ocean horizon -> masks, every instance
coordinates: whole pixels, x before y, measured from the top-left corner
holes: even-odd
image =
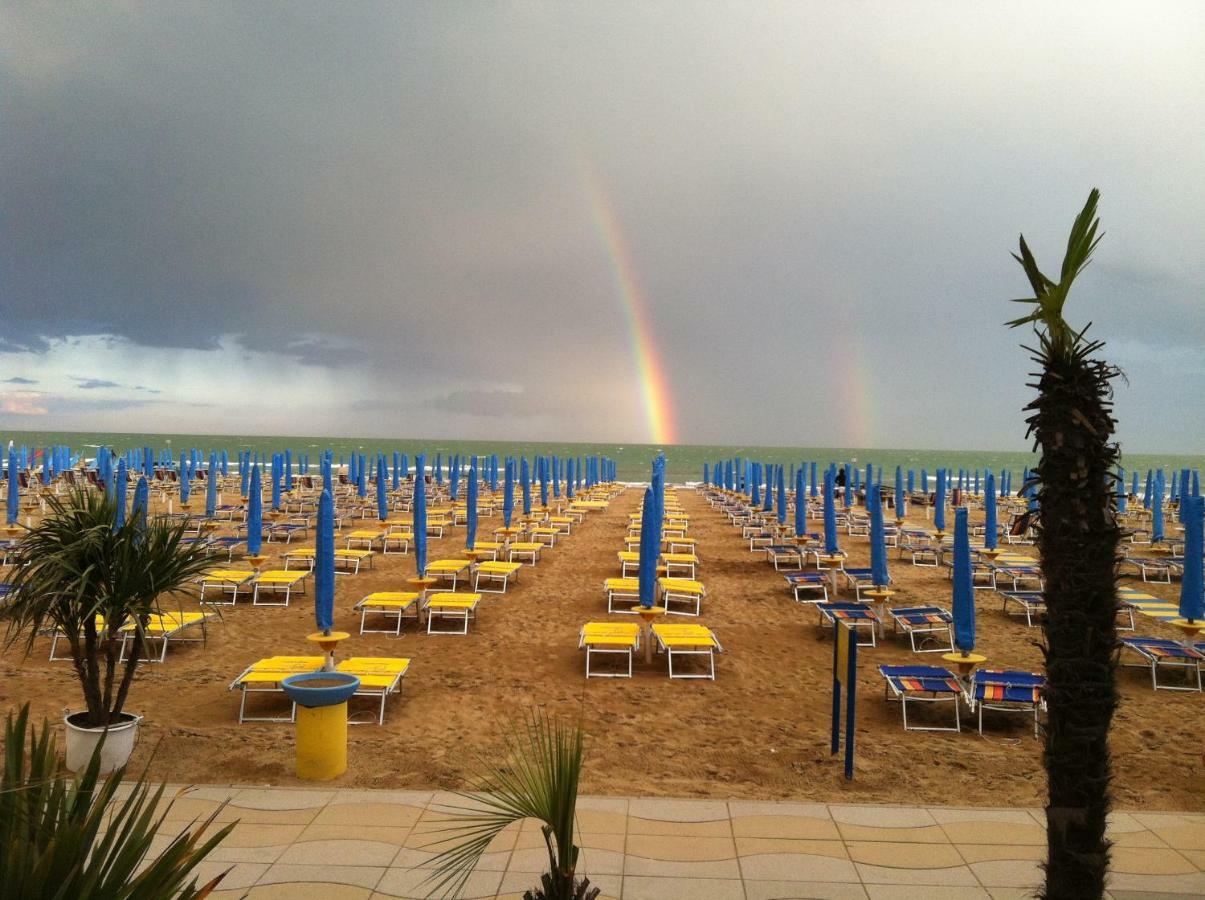
[[[296,454],[330,449],[337,457],[361,452],[368,456],[396,451],[408,454],[426,453],[430,464],[438,453],[447,461],[453,455],[541,456],[574,457],[601,454],[615,461],[620,481],[647,481],[651,461],[659,451],[667,456],[667,478],[672,482],[699,481],[704,465],[737,457],[787,466],[805,462],[874,464],[889,476],[897,466],[934,473],[938,468],[1013,472],[1014,486],[1025,469],[1036,465],[1037,455],[1026,451],[797,446],[614,443],[592,442],[532,442],[406,438],[236,435],[173,433],[33,431],[5,431],[0,439],[35,449],[66,444],[79,454],[104,446],[120,451],[145,447],[158,451],[170,448],[175,456],[195,448],[207,456],[209,451],[247,451],[269,453],[290,449]],[[1169,453],[1123,454],[1122,465],[1129,472],[1160,468],[1172,470],[1205,468],[1205,455]]]

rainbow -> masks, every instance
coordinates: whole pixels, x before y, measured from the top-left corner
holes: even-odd
[[[635,266],[617,214],[593,166],[582,164],[583,182],[594,225],[606,249],[613,277],[616,295],[623,310],[641,389],[650,443],[665,445],[676,443],[677,431],[671,410],[671,397],[664,368],[655,344],[645,295],[640,285]]]
[[[872,362],[863,345],[861,339],[853,335],[843,336],[842,342],[833,348],[833,370],[838,376],[836,381],[840,405],[839,414],[842,430],[839,438],[853,448],[871,447],[875,422],[874,403],[874,382],[872,376]]]

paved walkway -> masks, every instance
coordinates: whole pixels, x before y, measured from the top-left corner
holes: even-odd
[[[580,842],[584,848],[581,868],[607,897],[706,900],[714,898],[930,898],[1023,898],[1041,880],[1037,866],[1044,852],[1044,834],[1039,811],[792,803],[587,797],[579,801]],[[220,820],[241,822],[200,871],[206,878],[231,867],[216,897],[357,899],[424,897],[431,829],[440,823],[439,804],[462,802],[451,795],[427,792],[226,787],[181,788],[164,830],[172,833],[198,815],[207,815],[228,799]],[[1120,900],[1205,896],[1205,814],[1120,812],[1112,820],[1113,855],[1112,896]],[[465,897],[517,896],[537,882],[548,861],[541,834],[532,822],[504,833],[472,877]]]

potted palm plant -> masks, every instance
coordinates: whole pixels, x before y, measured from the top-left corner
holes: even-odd
[[[199,823],[193,822],[171,838],[167,845],[152,856],[152,847],[169,813],[162,805],[164,786],[154,789],[142,778],[120,794],[126,772],[121,768],[101,779],[99,752],[78,776],[65,779],[60,771],[56,745],[47,722],[39,730],[29,727],[28,703],[14,715],[9,712],[4,735],[3,767],[0,779],[0,894],[32,900],[97,900],[120,897],[130,900],[188,899],[205,897],[223,880],[224,872],[199,886],[193,873],[200,862],[232,831],[234,822],[205,835],[214,826],[221,808]]]
[[[588,878],[575,876],[579,847],[574,844],[577,796],[583,757],[583,735],[580,728],[535,712],[507,737],[501,758],[485,763],[470,792],[456,792],[473,805],[445,807],[442,811],[452,816],[455,823],[431,832],[442,836],[433,845],[443,848],[433,861],[432,894],[457,897],[482,855],[504,828],[527,817],[539,821],[549,854],[549,871],[542,876],[540,885],[524,893],[525,900],[594,900],[601,890],[591,887]]]
[[[101,772],[109,772],[127,762],[135,742],[139,717],[123,711],[133,679],[144,652],[149,617],[161,613],[161,596],[187,588],[208,564],[202,547],[184,542],[185,523],[150,517],[142,507],[118,527],[116,501],[101,493],[79,489],[63,498],[47,497],[48,513],[19,543],[8,596],[0,617],[8,622],[7,642],[10,646],[23,640],[28,655],[37,635],[57,631],[68,644],[73,665],[82,689],[85,709],[66,714],[66,754],[68,767],[77,772],[87,764],[96,745],[105,736]]]

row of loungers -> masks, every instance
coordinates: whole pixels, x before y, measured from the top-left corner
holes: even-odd
[[[666,655],[669,678],[674,679],[698,679],[715,680],[715,654],[724,650],[713,630],[702,625],[658,623],[651,626],[656,653]],[[642,629],[638,623],[590,622],[582,626],[579,636],[579,649],[586,651],[586,677],[632,677],[634,657],[641,645]],[[598,671],[593,663],[595,655],[620,658],[622,665],[618,670]],[[701,659],[706,663],[703,671],[688,663],[689,659]]]
[[[981,669],[974,671],[965,682],[947,668],[938,666],[916,666],[880,665],[879,672],[884,677],[888,700],[900,701],[904,730],[909,731],[961,731],[960,705],[964,702],[978,717],[978,732],[982,734],[984,709],[1033,715],[1035,737],[1038,733],[1040,711],[1045,709],[1044,695],[1045,679],[1041,674],[1019,671]],[[954,711],[954,726],[920,725],[909,721],[909,704],[951,703]]]

